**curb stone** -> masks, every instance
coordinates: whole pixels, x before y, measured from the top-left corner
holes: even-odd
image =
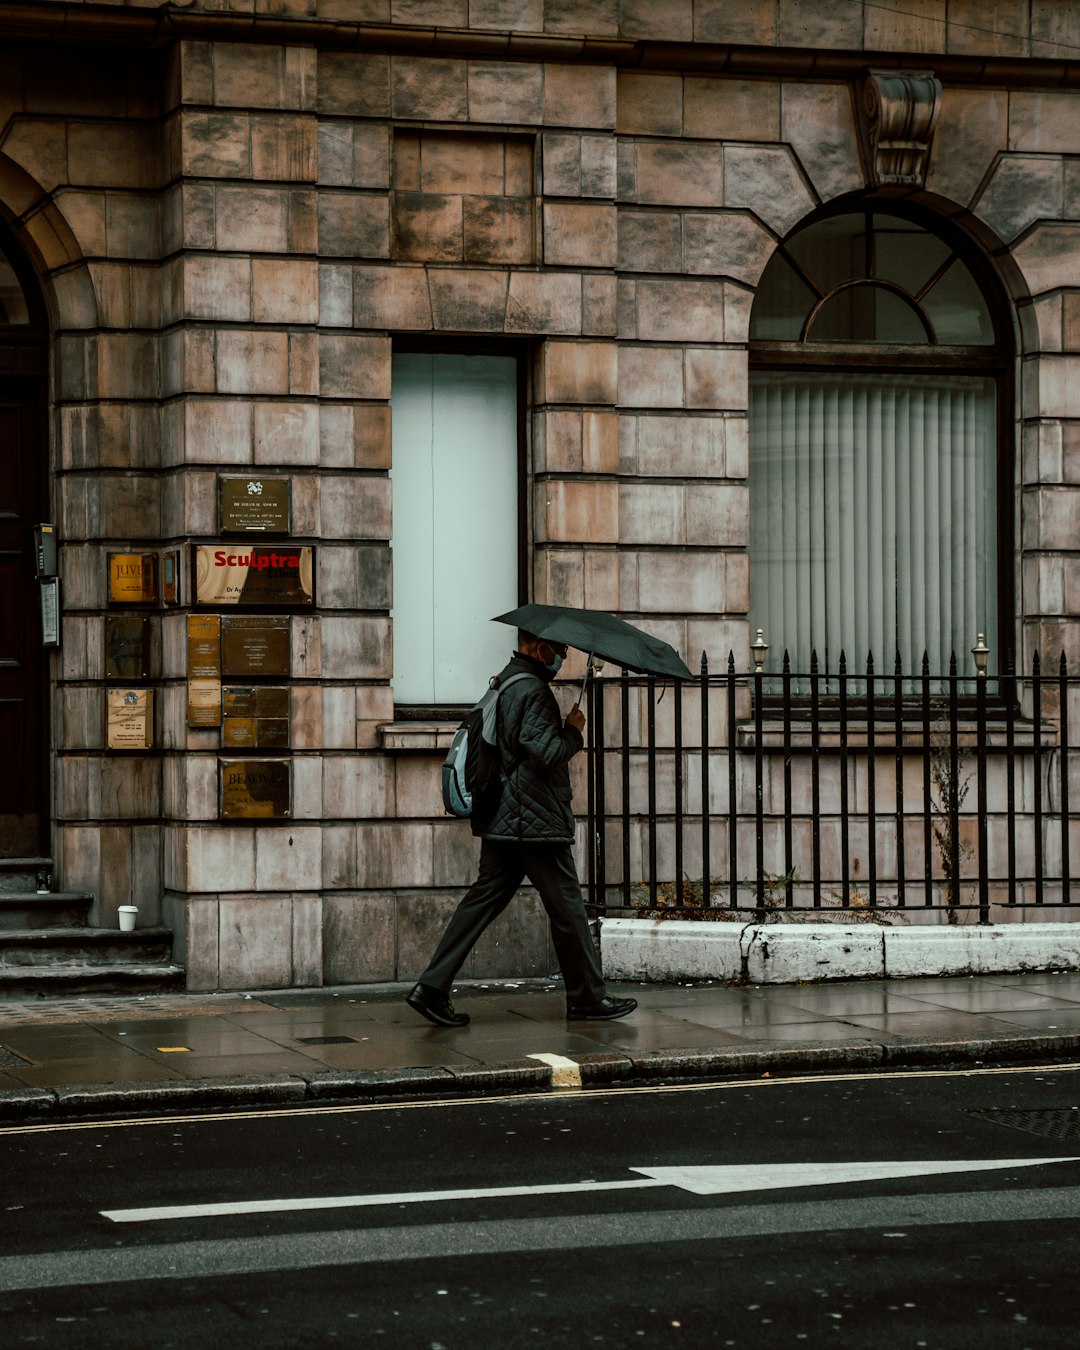
[[[53,1089],[30,1087],[0,1089],[0,1121],[58,1121],[58,1117],[87,1118],[126,1114],[182,1113],[208,1108],[237,1109],[337,1102],[389,1101],[496,1091],[528,1093],[552,1091],[554,1069],[536,1061],[516,1060],[490,1064],[416,1067],[376,1070],[331,1070],[310,1075],[240,1076],[135,1083],[73,1084]],[[969,1039],[858,1040],[807,1042],[789,1045],[725,1046],[714,1050],[682,1049],[635,1054],[612,1051],[572,1056],[581,1071],[582,1086],[599,1087],[646,1082],[715,1081],[780,1073],[949,1066],[1030,1061],[1080,1054],[1080,1032]]]

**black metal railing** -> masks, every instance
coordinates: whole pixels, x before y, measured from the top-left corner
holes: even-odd
[[[835,910],[875,918],[892,909],[945,909],[948,922],[991,922],[1019,905],[1055,909],[1072,904],[1071,875],[1080,863],[1080,836],[1069,810],[1080,789],[1080,753],[1071,744],[1070,725],[1080,714],[1080,678],[1068,672],[1065,654],[1045,672],[1037,655],[1028,674],[960,674],[953,656],[947,676],[932,675],[925,656],[919,674],[904,673],[898,656],[890,674],[878,674],[871,657],[864,671],[850,672],[842,655],[836,672],[793,673],[785,653],[781,672],[737,673],[732,655],[723,674],[712,674],[703,655],[698,678],[672,683],[625,675],[590,683],[586,823],[588,900],[593,911],[681,912],[720,917],[732,911],[762,918],[777,910]]]

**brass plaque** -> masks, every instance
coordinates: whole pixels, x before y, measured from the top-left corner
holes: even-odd
[[[174,606],[180,604],[180,552],[177,548],[164,551],[162,557],[162,602],[168,606]]]
[[[234,542],[226,545],[216,544],[196,546],[196,598],[198,604],[219,606],[228,605],[246,606],[281,605],[309,606],[313,604],[314,547],[286,543],[271,547]]]
[[[227,748],[258,748],[257,720],[253,717],[225,716],[222,725],[222,745]]]
[[[157,555],[153,553],[120,553],[110,552],[108,556],[109,576],[109,604],[153,604],[158,600],[157,583]]]
[[[141,615],[108,615],[105,620],[105,673],[107,678],[114,679],[136,680],[146,678],[148,674],[149,623],[146,617]]]
[[[260,532],[265,533],[288,534],[290,527],[291,487],[290,479],[283,477],[219,476],[219,512],[220,528],[223,532],[242,533]]]
[[[288,676],[291,672],[291,647],[290,622],[287,616],[223,616],[222,621],[221,653],[222,671],[225,676],[242,677],[262,676],[273,677]]]
[[[146,749],[153,745],[153,691],[148,689],[109,688],[107,692],[107,743],[109,749]]]
[[[216,615],[188,615],[187,620],[187,672],[190,679],[218,678],[221,674],[221,617]]]
[[[290,744],[289,688],[279,686],[226,686],[222,692],[223,729],[222,744],[230,748],[288,749]]]
[[[291,812],[291,786],[290,761],[286,760],[220,760],[221,789],[220,812],[222,819],[287,818]]]
[[[221,725],[222,717],[221,683],[217,678],[197,678],[188,680],[187,689],[188,708],[187,721],[189,726],[195,728],[213,728]]]

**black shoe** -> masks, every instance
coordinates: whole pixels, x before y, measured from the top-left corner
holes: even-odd
[[[635,998],[621,999],[606,996],[592,1004],[567,1007],[567,1020],[612,1020],[624,1017],[634,1011],[638,1006]]]
[[[431,1022],[442,1027],[463,1027],[471,1021],[468,1014],[456,1013],[447,995],[428,986],[418,983],[406,997],[406,1002],[417,1012]]]

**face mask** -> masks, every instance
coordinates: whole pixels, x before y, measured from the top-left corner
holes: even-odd
[[[547,664],[547,668],[554,674],[558,674],[563,664],[564,658],[561,654],[555,653],[551,662]]]

